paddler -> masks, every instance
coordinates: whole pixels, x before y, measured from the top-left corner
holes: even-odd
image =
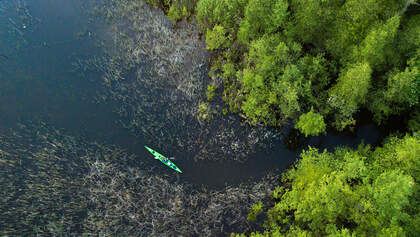
[[[175,158],[173,157],[169,157],[169,160],[175,160]],[[154,159],[160,160],[160,158],[158,157],[154,157]],[[163,161],[166,162],[167,159],[165,157]]]
[[[169,160],[165,157],[163,157],[161,161],[165,163]],[[155,159],[160,160],[160,158],[158,157],[154,157]]]

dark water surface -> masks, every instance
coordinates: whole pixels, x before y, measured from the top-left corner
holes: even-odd
[[[97,79],[101,76],[95,73],[86,78],[72,72],[72,64],[80,58],[89,58],[101,55],[101,50],[95,46],[95,36],[100,34],[103,26],[101,22],[90,22],[85,10],[89,7],[82,0],[46,0],[28,1],[2,0],[0,4],[0,132],[15,127],[17,122],[23,122],[27,120],[40,120],[55,127],[64,129],[69,135],[82,136],[88,140],[108,144],[115,144],[133,153],[156,171],[178,175],[158,162],[142,147],[152,142],[143,141],[121,126],[118,115],[112,111],[113,106],[95,102],[95,97],[101,89]],[[339,145],[357,146],[363,138],[365,143],[375,144],[380,136],[378,128],[368,122],[359,126],[353,134],[337,134],[329,133],[325,136],[307,139],[293,150],[287,149],[284,141],[278,141],[266,150],[251,154],[247,162],[241,163],[231,161],[217,162],[205,161],[195,162],[190,159],[182,159],[186,156],[192,157],[196,154],[187,154],[177,147],[173,147],[174,154],[168,154],[168,151],[158,151],[163,154],[176,157],[175,163],[183,170],[180,180],[185,182],[204,185],[213,188],[220,188],[227,184],[232,185],[262,177],[270,171],[283,170],[296,160],[301,150],[309,145],[330,150]]]

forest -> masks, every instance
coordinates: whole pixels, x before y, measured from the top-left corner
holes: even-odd
[[[401,131],[388,137],[381,146],[375,148],[361,144],[357,150],[341,147],[333,151],[320,151],[310,147],[302,151],[300,158],[292,168],[284,174],[280,185],[273,194],[276,203],[266,208],[262,202],[254,206],[247,217],[252,222],[259,216],[265,216],[264,231],[236,235],[241,236],[356,236],[414,236],[420,232],[418,225],[420,221],[419,207],[420,141],[419,133],[420,123],[420,2],[413,0],[368,0],[364,1],[346,0],[146,0],[152,5],[162,9],[172,21],[196,21],[211,57],[211,69],[209,73],[213,80],[223,80],[223,86],[221,96],[231,112],[240,114],[252,124],[264,124],[268,126],[280,127],[288,121],[293,121],[295,127],[305,136],[315,136],[325,133],[327,129],[342,131],[352,130],[358,122],[361,113],[368,113],[374,122],[380,126],[389,123],[391,117],[401,122]],[[208,94],[215,94],[215,86],[209,86]]]

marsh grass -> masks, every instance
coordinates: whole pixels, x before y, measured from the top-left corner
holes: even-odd
[[[124,125],[135,133],[141,135],[162,149],[170,149],[174,147],[190,154],[196,160],[206,159],[219,160],[229,159],[243,161],[254,151],[256,147],[270,145],[271,141],[280,136],[278,132],[262,126],[256,126],[252,127],[235,115],[228,115],[222,111],[223,103],[220,98],[215,98],[207,105],[209,113],[200,113],[200,105],[207,100],[206,96],[207,88],[211,88],[213,93],[224,82],[208,78],[208,53],[205,49],[205,42],[199,38],[199,33],[195,22],[180,22],[176,24],[168,19],[160,9],[152,9],[142,1],[138,0],[124,1],[102,1],[103,5],[96,10],[96,17],[108,19],[109,30],[101,39],[109,44],[102,44],[106,55],[100,62],[95,59],[80,61],[76,63],[76,69],[82,71],[96,70],[102,73],[102,82],[105,86],[103,93],[98,96],[98,101],[113,101],[120,105],[115,109],[120,115]]]
[[[157,174],[140,162],[141,158],[131,154],[115,146],[106,146],[96,142],[88,142],[80,138],[68,136],[63,132],[45,124],[28,122],[17,129],[0,135],[0,212],[0,235],[22,236],[20,235],[87,236],[93,235],[120,236],[203,236],[227,235],[231,231],[239,232],[251,227],[246,220],[247,212],[262,199],[266,201],[272,191],[278,177],[270,174],[257,183],[242,184],[236,187],[229,187],[216,191],[177,182],[173,177]]]

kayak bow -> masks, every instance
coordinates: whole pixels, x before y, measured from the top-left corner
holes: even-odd
[[[182,173],[182,171],[172,162],[167,158],[159,153],[150,148],[146,146],[145,147],[146,149],[156,157],[164,164],[171,168],[180,173]]]

